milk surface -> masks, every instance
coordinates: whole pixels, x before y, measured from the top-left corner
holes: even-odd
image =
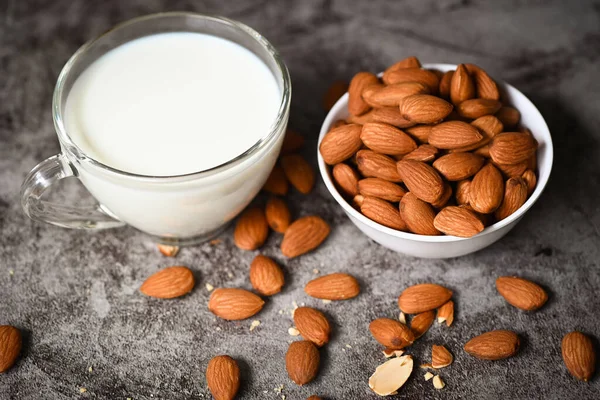
[[[157,176],[178,175],[202,171],[224,163],[243,153],[268,134],[277,117],[282,94],[272,73],[260,59],[248,50],[233,42],[210,35],[187,32],[157,34],[134,40],[112,50],[91,64],[76,81],[68,95],[64,115],[65,128],[72,140],[89,156],[116,169],[137,174]]]

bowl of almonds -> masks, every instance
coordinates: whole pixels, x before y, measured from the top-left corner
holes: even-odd
[[[318,156],[319,169],[328,189],[355,225],[373,240],[390,249],[413,256],[427,258],[451,258],[475,252],[493,243],[509,232],[539,198],[550,176],[553,158],[553,147],[550,132],[542,115],[529,99],[511,85],[493,79],[481,68],[473,64],[421,64],[417,58],[410,57],[396,63],[378,75],[361,71],[352,78],[347,92],[333,105],[322,126],[319,137]]]

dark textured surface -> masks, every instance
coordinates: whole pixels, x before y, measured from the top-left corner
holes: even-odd
[[[329,399],[375,399],[366,382],[383,357],[367,329],[372,318],[397,316],[396,296],[408,285],[433,280],[453,288],[457,304],[456,323],[449,330],[436,324],[410,351],[420,363],[429,361],[431,343],[446,344],[456,358],[454,364],[440,372],[448,387],[437,393],[417,368],[398,398],[600,399],[600,376],[587,383],[576,382],[565,370],[560,357],[560,337],[575,328],[599,337],[600,333],[600,209],[597,197],[600,192],[599,116],[600,4],[596,1],[476,1],[227,1],[47,1],[5,0],[0,3],[0,324],[13,324],[25,334],[23,355],[13,369],[0,376],[0,399],[173,399],[210,398],[203,373],[211,356],[226,352],[240,361],[244,381],[239,399],[282,399],[273,389],[282,385],[287,399],[303,399],[314,393]],[[279,252],[280,235],[272,234],[261,252],[276,258],[286,268],[287,282],[284,292],[270,299],[257,318],[263,323],[250,333],[250,321],[228,322],[215,319],[205,308],[209,294],[204,285],[249,287],[247,272],[255,253],[237,250],[228,231],[220,244],[183,249],[175,262],[193,268],[199,284],[191,294],[179,300],[163,301],[148,299],[137,291],[146,276],[174,262],[161,256],[147,238],[130,228],[91,234],[30,222],[21,211],[18,199],[19,186],[26,173],[39,161],[59,151],[50,115],[52,87],[64,62],[83,42],[127,18],[163,10],[190,10],[220,14],[243,21],[266,35],[281,52],[292,73],[294,89],[291,125],[309,138],[305,154],[314,161],[317,132],[324,115],[319,103],[328,83],[364,69],[376,71],[402,57],[415,54],[426,62],[475,62],[524,91],[545,115],[555,142],[555,164],[552,178],[542,198],[513,231],[501,241],[475,255],[443,261],[419,260],[393,253],[368,240],[346,218],[320,182],[309,198],[294,193],[289,199],[295,216],[318,213],[332,223],[332,235],[318,251],[287,262]],[[283,368],[293,301],[321,308],[334,322],[333,341],[322,350],[322,367],[317,381],[300,388],[290,382]],[[506,304],[493,288],[496,276],[516,273],[541,283],[550,292],[550,301],[539,313],[522,313]],[[465,355],[461,346],[473,335],[495,328],[511,328],[522,336],[522,349],[515,358],[497,362],[482,362]],[[363,292],[357,299],[326,305],[305,295],[301,287],[314,276],[314,267],[325,273],[348,270],[361,280]],[[69,199],[84,191],[68,183],[62,196]]]

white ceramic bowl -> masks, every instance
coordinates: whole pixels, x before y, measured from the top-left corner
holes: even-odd
[[[319,168],[324,181],[329,191],[355,225],[370,238],[382,245],[398,252],[417,257],[428,258],[448,258],[460,256],[475,252],[490,245],[508,233],[539,198],[549,178],[553,161],[553,146],[551,136],[547,124],[538,110],[529,99],[516,89],[510,85],[497,80],[498,85],[506,94],[510,104],[518,109],[521,114],[521,124],[530,129],[539,144],[537,156],[538,164],[538,178],[535,190],[522,207],[507,218],[486,228],[480,233],[470,238],[463,238],[452,236],[430,236],[420,235],[398,231],[379,224],[371,220],[352,207],[338,192],[332,179],[330,169],[325,163],[317,148]],[[348,115],[347,107],[348,95],[347,92],[334,106],[328,114],[322,126],[318,142],[319,144],[329,129],[333,122],[339,119],[346,119]],[[424,68],[438,69],[444,72],[455,69],[457,65],[443,64],[425,64]]]

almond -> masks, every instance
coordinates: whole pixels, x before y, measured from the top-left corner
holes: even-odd
[[[392,182],[398,182],[402,181],[400,176],[396,167],[396,161],[389,157],[370,150],[359,150],[356,155],[357,165],[359,170],[363,176],[380,178]]]
[[[260,297],[244,289],[232,288],[218,288],[212,291],[208,304],[208,309],[217,316],[226,320],[241,320],[249,318],[255,315],[262,309],[264,302]]]
[[[524,179],[519,177],[520,178],[511,178],[506,182],[504,198],[499,208],[496,210],[495,215],[497,220],[501,220],[509,216],[515,212],[524,204],[527,199],[528,194],[527,184]]]
[[[304,143],[304,137],[295,131],[288,129],[284,138],[281,150],[281,154],[289,154],[297,152],[303,147]]]
[[[407,120],[415,123],[430,124],[439,122],[449,115],[453,108],[451,104],[440,98],[435,96],[423,94],[418,94],[406,97],[403,99],[399,107],[400,113],[403,118]]]
[[[485,99],[499,100],[500,97],[498,88],[496,82],[481,68],[473,64],[465,64],[466,68],[473,78],[474,78],[477,95],[477,97]]]
[[[324,400],[320,397],[315,395],[309,397],[305,400]]]
[[[400,176],[409,190],[411,192],[420,199],[426,202],[431,203],[440,199],[444,193],[444,183],[441,177],[433,167],[423,162],[408,160],[402,160],[397,163],[397,169]]]
[[[412,56],[401,60],[395,63],[389,67],[384,71],[384,75],[397,70],[409,68],[421,68],[421,64],[417,57]]]
[[[522,175],[528,167],[528,162],[522,162],[517,164],[501,164],[493,163],[506,177],[511,178],[521,177]]]
[[[206,372],[206,378],[208,387],[215,400],[233,400],[238,392],[240,384],[240,371],[237,362],[232,358],[226,355],[221,355],[213,358],[209,361]]]
[[[358,186],[358,182],[360,178],[358,174],[353,168],[346,164],[341,163],[335,165],[332,171],[332,174],[335,181],[343,194],[350,197],[353,197],[357,195],[359,191]]]
[[[430,144],[440,149],[455,149],[467,146],[470,146],[480,142],[483,138],[482,134],[473,125],[460,121],[449,121],[434,125],[428,138]]]
[[[324,344],[328,343],[331,330],[329,322],[323,313],[313,308],[307,307],[300,307],[295,310],[293,317],[296,327],[304,339],[312,342],[319,347],[323,346]]]
[[[479,233],[485,228],[483,223],[474,212],[462,207],[449,206],[442,209],[436,216],[434,220],[434,226],[440,231],[446,234],[461,237],[471,237]]]
[[[359,116],[365,113],[372,108],[366,103],[362,97],[362,94],[365,88],[372,84],[376,84],[380,81],[374,74],[367,72],[359,72],[351,80],[348,91],[349,95],[348,102],[348,110],[350,114]]]
[[[458,205],[468,205],[469,203],[469,194],[471,182],[470,180],[465,180],[457,182],[456,189],[456,195],[455,193],[456,200]]]
[[[412,373],[414,361],[410,355],[406,355],[399,357],[390,359],[376,368],[376,370],[369,379],[369,386],[378,396],[386,396],[395,394],[406,382]]]
[[[527,184],[528,192],[528,196],[530,196],[533,192],[536,186],[537,180],[537,179],[535,174],[536,173],[529,169],[523,173],[522,177],[525,181]]]
[[[535,154],[537,147],[535,140],[531,135],[525,134],[518,132],[505,132],[494,137],[490,144],[490,155],[493,161],[499,164],[515,164],[526,161]]]
[[[520,112],[516,108],[508,106],[503,106],[494,114],[502,123],[505,127],[509,128],[513,128],[517,126],[520,120]]]
[[[410,327],[415,336],[415,340],[419,338],[424,334],[425,334],[430,327],[433,322],[435,318],[435,312],[431,310],[424,312],[418,314],[412,318]]]
[[[451,153],[439,158],[433,163],[433,167],[445,178],[449,181],[460,181],[475,175],[481,168],[484,162],[484,158],[475,154],[466,152],[462,152],[458,153]]]
[[[437,309],[437,319],[438,323],[443,323],[444,321],[449,328],[452,324],[454,319],[454,301],[450,300]]]
[[[174,257],[178,254],[179,250],[179,247],[177,246],[168,245],[158,244],[158,248],[160,252],[164,255],[168,257]]]
[[[301,386],[310,382],[317,376],[319,368],[320,358],[319,352],[316,346],[310,341],[298,341],[290,343],[286,356],[286,368],[289,378],[297,384]]]
[[[398,107],[381,107],[373,110],[370,114],[370,120],[362,123],[364,124],[370,122],[377,122],[384,123],[400,128],[407,128],[415,125],[415,122],[409,120],[403,117]]]
[[[416,314],[436,309],[448,301],[452,295],[452,291],[440,285],[428,283],[424,283],[411,286],[404,290],[400,295],[398,299],[398,304],[401,311],[408,314]]]
[[[315,249],[326,239],[330,232],[330,227],[323,219],[317,216],[306,216],[295,221],[289,226],[284,235],[281,245],[281,250],[284,256],[289,258],[293,258],[311,251]]]
[[[460,116],[467,118],[476,119],[486,115],[492,115],[496,113],[501,107],[501,103],[497,100],[488,99],[482,98],[478,98],[464,101],[457,106],[457,110]]]
[[[515,355],[518,351],[520,342],[517,334],[511,331],[505,330],[496,330],[487,332],[473,338],[465,344],[464,349],[466,352],[480,359],[491,360],[498,360],[507,358]]]
[[[542,307],[546,302],[548,297],[543,288],[536,284],[523,278],[507,276],[497,278],[496,283],[496,287],[498,291],[507,302],[517,308],[528,311],[533,311]]]
[[[373,116],[374,110],[371,110],[359,116],[354,115],[350,114],[346,121],[347,123],[351,124],[355,124],[362,125],[368,122],[372,122],[373,120]],[[335,128],[332,125],[331,129]]]
[[[399,202],[401,198],[405,195],[406,191],[400,186],[391,182],[378,178],[366,178],[358,181],[358,191],[364,196],[375,197],[392,202]]]
[[[398,107],[402,99],[410,95],[419,94],[429,94],[429,87],[419,82],[405,82],[388,86],[380,85],[373,85],[368,87],[363,93],[363,97],[366,102],[373,107]]]
[[[384,73],[382,80],[388,85],[397,84],[407,82],[415,82],[423,84],[429,88],[430,93],[437,93],[439,85],[439,79],[436,74],[431,71],[418,68],[404,68]]]
[[[471,99],[475,97],[475,87],[473,81],[466,68],[464,64],[460,64],[457,68],[452,77],[450,85],[450,98],[453,104],[457,106],[464,101]]]
[[[446,72],[445,72],[440,80],[439,89],[439,96],[445,99],[449,99],[450,97],[451,82],[453,77],[454,71],[448,71]]]
[[[315,174],[312,167],[302,156],[295,154],[291,155],[286,155],[281,158],[281,164],[288,181],[300,192],[307,195],[313,188],[315,181]]]
[[[287,179],[283,170],[280,165],[275,165],[269,176],[262,189],[273,194],[283,196],[287,194],[289,186]]]
[[[489,145],[484,145],[474,150],[473,153],[489,159],[490,157],[489,149]]]
[[[480,213],[487,214],[496,210],[500,205],[504,196],[504,181],[500,172],[491,164],[487,164],[475,175],[471,183],[469,191],[469,204],[474,210]]]
[[[592,340],[586,335],[576,330],[565,335],[562,340],[561,347],[563,360],[567,368],[572,375],[579,380],[587,382],[593,376],[596,365],[596,356]]]
[[[386,201],[375,197],[364,196],[360,205],[360,211],[368,218],[380,224],[390,228],[402,231],[407,230],[407,226],[401,217],[398,209]]]
[[[360,287],[358,281],[351,275],[343,273],[333,273],[315,279],[306,284],[304,291],[310,296],[316,298],[328,300],[346,300],[357,296],[360,292]]]
[[[332,123],[332,124],[329,129],[330,130],[331,130],[340,126],[346,125],[347,123],[346,121],[342,119],[339,119]]]
[[[408,128],[404,131],[421,143],[427,144],[429,136],[431,132],[433,125],[418,125]]]
[[[381,318],[371,321],[369,329],[373,337],[381,344],[388,348],[397,349],[401,349],[412,344],[415,339],[414,333],[410,328],[396,320],[387,318]]]
[[[363,125],[360,137],[365,146],[376,152],[384,154],[406,154],[416,149],[417,147],[413,139],[402,131],[388,124],[374,122]]]
[[[320,153],[326,163],[330,165],[335,165],[351,157],[363,146],[360,137],[363,126],[356,124],[346,124],[330,130],[323,138],[319,147]]]
[[[268,225],[275,231],[280,233],[284,233],[289,226],[291,219],[291,215],[289,209],[284,200],[280,198],[276,197],[271,197],[267,203],[265,209],[265,214]]]
[[[256,291],[265,296],[270,296],[280,292],[285,282],[283,272],[279,266],[270,258],[262,255],[257,255],[251,263],[249,275],[251,284]]]
[[[244,211],[238,219],[234,232],[234,241],[237,247],[244,250],[254,250],[262,246],[268,237],[269,228],[264,211],[260,208],[256,207],[252,207]]]
[[[193,289],[195,282],[192,271],[186,267],[180,266],[174,266],[165,268],[155,273],[146,279],[140,288],[141,292],[148,296],[157,298],[168,299],[179,297],[188,293]]]
[[[9,370],[15,363],[20,353],[22,346],[22,339],[21,332],[15,327],[7,325],[0,325],[0,373],[3,373]]]
[[[443,368],[449,366],[453,361],[453,356],[444,346],[440,345],[432,345],[432,367],[436,369]]]
[[[435,212],[431,205],[419,199],[412,192],[407,192],[400,202],[399,208],[401,217],[410,232],[422,235],[438,235],[441,233],[434,227],[433,223],[435,216]]]
[[[428,144],[421,144],[418,148],[402,157],[402,159],[407,160],[412,160],[424,162],[429,162],[435,160],[438,154],[438,149]]]
[[[452,188],[446,181],[444,184],[444,191],[442,195],[439,199],[432,203],[431,204],[434,208],[439,209],[440,209],[446,206],[452,195]]]
[[[332,83],[324,95],[323,100],[323,107],[325,111],[329,111],[336,103],[349,89],[349,84],[345,81],[339,80]]]

